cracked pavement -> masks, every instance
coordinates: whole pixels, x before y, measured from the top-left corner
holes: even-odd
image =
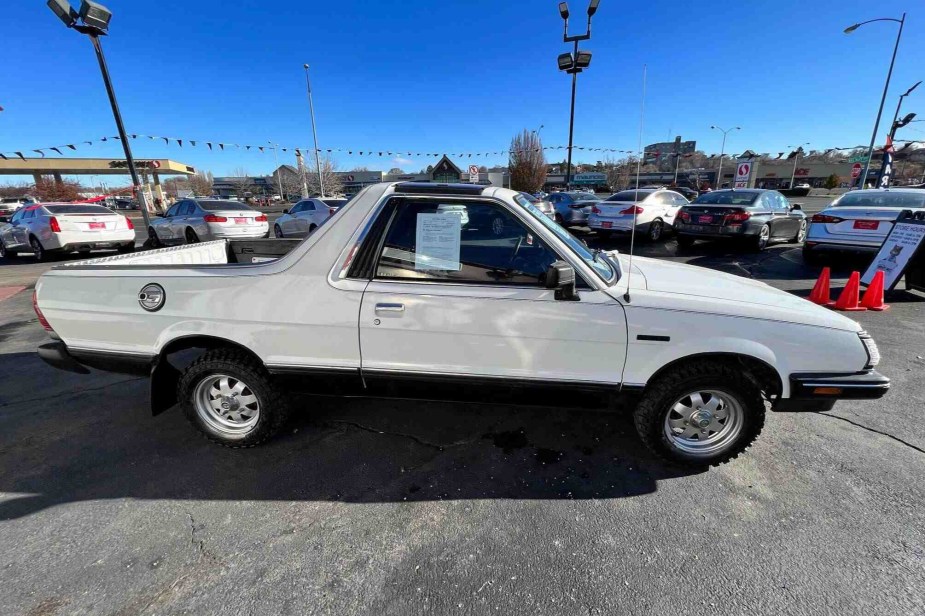
[[[40,362],[33,350],[46,336],[33,318],[29,289],[0,302],[0,572],[0,614],[445,614],[743,614],[921,614],[925,599],[925,423],[920,420],[925,398],[925,296],[899,293],[888,312],[854,314],[878,341],[883,355],[882,372],[893,378],[893,390],[880,402],[844,401],[825,414],[770,414],[760,439],[744,456],[718,469],[695,473],[663,465],[642,449],[627,415],[578,407],[316,397],[298,398],[299,414],[281,437],[263,447],[238,451],[215,446],[196,435],[176,410],[153,419],[146,411],[147,380],[95,372],[86,376],[55,371]],[[734,255],[722,246],[698,245],[679,256],[671,240],[663,245],[642,245],[639,252],[754,277],[802,295],[809,293],[816,271],[804,267],[797,248],[777,245],[763,255]],[[0,260],[0,286],[31,285],[43,267]],[[833,285],[843,285],[850,269],[837,268]]]

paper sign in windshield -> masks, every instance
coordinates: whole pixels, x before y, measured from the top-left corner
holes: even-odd
[[[416,228],[415,269],[419,271],[438,270],[460,271],[461,267],[460,259],[461,215],[454,212],[445,213],[421,213],[417,214]]]

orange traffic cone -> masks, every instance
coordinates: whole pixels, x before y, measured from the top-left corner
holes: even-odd
[[[841,293],[834,307],[836,310],[849,311],[864,311],[868,308],[859,306],[858,302],[859,296],[859,289],[860,275],[858,271],[854,271],[849,278],[848,283]]]
[[[878,269],[871,283],[866,290],[860,303],[860,306],[867,309],[876,311],[880,311],[890,308],[884,302],[884,272]]]
[[[830,299],[830,267],[824,267],[811,292],[808,299],[813,303],[824,306],[832,306],[835,302]]]

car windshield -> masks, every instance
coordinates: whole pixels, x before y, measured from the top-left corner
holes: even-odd
[[[925,208],[925,192],[920,193],[916,192],[865,191],[848,193],[843,196],[832,205],[836,207],[849,206],[874,207],[905,208]]]
[[[79,214],[86,214],[107,215],[114,214],[111,210],[105,207],[96,205],[47,205],[43,207],[50,213],[56,215]]]
[[[322,202],[329,207],[338,208],[344,205],[348,200],[346,199],[323,199]]]
[[[550,230],[589,266],[608,284],[617,282],[616,271],[606,258],[600,256],[596,258],[586,245],[578,240],[524,197],[519,194],[515,196],[515,201],[520,205],[543,225]]]
[[[633,202],[642,201],[651,194],[651,191],[638,191],[628,190],[616,193],[607,198],[605,201],[614,202]]]
[[[578,192],[565,193],[575,201],[601,201],[601,198],[592,193]]]
[[[251,208],[244,204],[239,202],[220,200],[214,201],[199,201],[198,203],[203,210],[210,211],[251,211]]]
[[[760,193],[754,192],[732,191],[716,191],[703,194],[691,203],[696,205],[703,204],[734,205],[744,206],[753,204],[757,199]]]

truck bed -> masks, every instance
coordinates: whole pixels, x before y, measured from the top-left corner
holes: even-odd
[[[63,268],[109,266],[117,267],[122,266],[216,265],[246,265],[267,262],[278,259],[288,253],[303,240],[297,239],[258,239],[254,240],[220,240],[103,257],[66,263],[57,267]]]

